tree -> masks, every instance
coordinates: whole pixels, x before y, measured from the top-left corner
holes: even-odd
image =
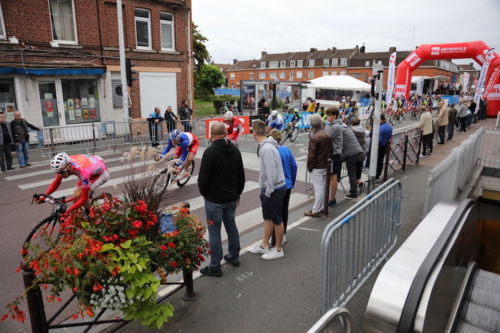
[[[224,83],[224,77],[223,73],[219,69],[219,68],[213,65],[203,65],[199,70],[195,72],[196,91],[198,96],[207,96],[213,94],[213,88],[221,87]]]
[[[194,66],[195,72],[199,72],[205,64],[210,62],[211,58],[205,44],[209,39],[202,35],[198,29],[198,26],[192,22],[192,30],[193,48]]]

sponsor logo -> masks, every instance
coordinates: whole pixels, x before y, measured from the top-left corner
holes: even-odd
[[[84,179],[83,181],[82,179],[82,186],[83,188],[88,187],[89,183],[89,180],[88,179]]]
[[[432,47],[431,51],[431,55],[439,55],[440,53],[440,47]]]
[[[440,52],[443,53],[466,53],[467,51],[467,47],[447,47],[445,48],[440,48]]]
[[[414,67],[417,63],[421,61],[421,60],[417,54],[416,53],[412,53],[414,54],[410,55],[406,61],[410,64],[411,67]]]

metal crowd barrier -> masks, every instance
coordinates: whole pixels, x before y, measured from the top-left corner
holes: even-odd
[[[451,201],[455,200],[458,194],[463,191],[467,182],[472,177],[472,172],[478,161],[484,132],[484,128],[480,128],[477,132],[473,134],[466,140],[462,142],[460,146],[453,149],[448,157],[430,171],[428,182],[427,192],[424,204],[424,216],[426,216],[436,203],[443,201]],[[484,149],[485,155],[488,150]]]
[[[100,136],[100,125],[92,123],[90,124],[84,124],[76,126],[65,126],[46,128],[43,129],[43,145],[39,144],[39,149],[42,156],[48,154],[50,158],[56,153],[62,151],[69,152],[81,150],[87,151],[87,154],[93,154],[97,148],[101,147]]]
[[[342,319],[343,327],[343,333],[351,333],[353,328],[352,327],[352,318],[349,311],[345,308],[341,307],[337,307],[330,310],[321,317],[306,333],[322,333],[330,324],[334,322],[335,319],[339,317]]]
[[[496,168],[500,168],[500,129],[493,128],[489,128],[484,130],[483,139],[481,145],[481,149],[480,153],[479,164],[488,167]]]
[[[339,306],[344,306],[369,277],[377,267],[387,256],[392,249],[396,245],[398,229],[400,223],[400,211],[402,195],[401,182],[390,180],[364,198],[354,206],[331,222],[326,228],[323,234],[321,248],[321,313],[325,314],[329,309]]]

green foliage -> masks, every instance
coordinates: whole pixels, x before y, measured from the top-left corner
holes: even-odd
[[[210,97],[209,96],[208,101],[201,100],[197,100],[197,98],[194,103],[195,116],[209,116],[210,114],[217,113],[214,107]]]
[[[209,39],[202,35],[198,29],[198,26],[192,22],[192,28],[193,50],[194,64],[195,72],[199,72],[203,66],[207,63],[209,63],[211,58],[205,44]]]
[[[223,102],[228,101],[230,101],[233,106],[235,100],[236,101],[240,101],[240,97],[237,97],[229,95],[214,95],[212,98],[212,100],[215,110],[217,110],[217,113],[223,106]]]
[[[213,89],[222,86],[224,83],[224,78],[223,74],[219,69],[219,68],[213,65],[203,65],[200,70],[195,72],[195,78],[196,90],[197,94],[201,97],[213,94]]]

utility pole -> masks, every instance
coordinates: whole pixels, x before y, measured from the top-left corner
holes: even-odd
[[[373,69],[374,74],[371,80],[371,95],[376,98],[375,102],[375,106],[373,122],[372,134],[369,172],[368,191],[370,194],[375,188],[375,182],[377,169],[379,144],[380,128],[380,121],[381,111],[383,72],[383,65],[375,63]]]
[[[129,107],[128,88],[126,74],[126,63],[124,42],[123,23],[122,4],[122,0],[117,0],[118,29],[119,45],[120,69],[121,77],[122,97],[122,101],[124,121],[129,121]]]

